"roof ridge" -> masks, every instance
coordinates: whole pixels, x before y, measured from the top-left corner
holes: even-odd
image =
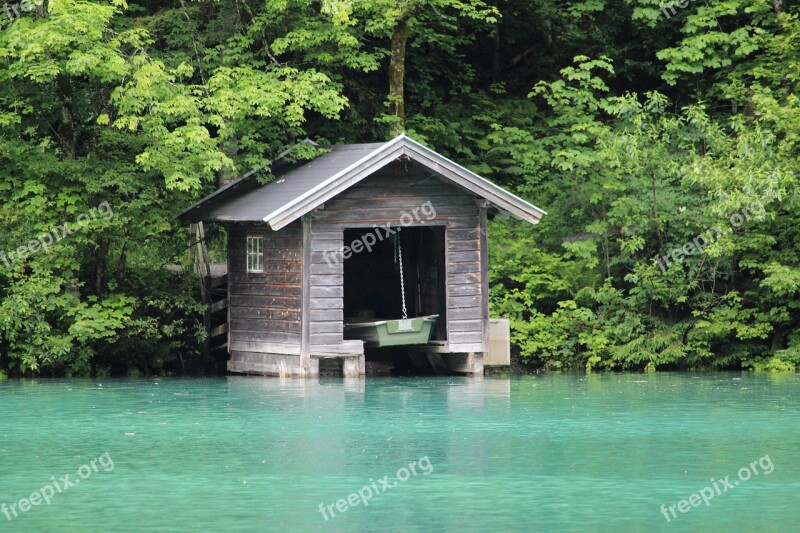
[[[278,230],[294,221],[400,158],[405,156],[456,186],[490,202],[494,209],[504,211],[533,224],[537,223],[546,212],[512,193],[405,135],[401,134],[387,142],[333,145],[330,150],[309,161],[300,162],[281,173],[275,172],[277,179],[265,185],[242,192],[218,204],[209,204],[220,192],[210,195],[177,216],[185,223],[196,220],[213,220],[221,222],[265,222],[274,230]],[[237,183],[254,183],[254,179],[244,181],[240,178]],[[233,186],[223,189],[232,191]],[[195,216],[188,216],[191,211]]]

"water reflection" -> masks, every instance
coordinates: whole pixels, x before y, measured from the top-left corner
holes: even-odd
[[[439,378],[322,379],[310,380],[246,377],[194,380],[49,380],[0,382],[0,503],[18,501],[50,480],[107,451],[115,460],[115,470],[11,524],[11,531],[51,531],[65,524],[78,524],[73,530],[129,530],[316,531],[323,528],[346,531],[408,530],[413,531],[639,531],[662,530],[793,530],[800,516],[796,503],[800,466],[800,381],[797,377],[735,373],[538,375],[507,379]],[[662,503],[671,504],[768,453],[776,470],[668,524],[658,510]],[[357,507],[326,523],[317,509],[320,502],[333,502],[426,456],[434,469],[429,476],[417,476],[375,499],[368,507]]]

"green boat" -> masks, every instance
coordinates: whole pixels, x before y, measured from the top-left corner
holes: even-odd
[[[437,320],[438,314],[414,318],[376,321],[361,321],[357,319],[353,319],[344,325],[345,339],[363,340],[368,348],[408,345],[422,345],[427,344],[433,334],[433,328]]]

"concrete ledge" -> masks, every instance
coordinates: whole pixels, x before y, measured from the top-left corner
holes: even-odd
[[[343,377],[349,378],[354,377],[363,377],[365,373],[365,356],[361,354],[313,354],[309,357],[302,357],[298,355],[236,351],[231,353],[231,358],[227,364],[227,371],[235,373],[282,377],[290,377],[311,378],[319,376],[319,358],[341,358],[343,362]]]
[[[231,357],[227,364],[228,372],[284,377],[315,377],[319,375],[319,360],[310,360],[304,365],[299,355],[291,355],[248,352],[232,352]]]
[[[469,374],[475,376],[483,376],[484,370],[483,353],[469,352],[471,353],[459,353],[443,354],[442,357],[448,369],[454,372]]]
[[[356,377],[361,377],[365,376],[365,357],[363,354],[357,357],[350,357],[344,358],[343,371],[343,377],[347,378]]]

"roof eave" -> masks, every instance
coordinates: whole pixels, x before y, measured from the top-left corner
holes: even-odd
[[[244,178],[237,178],[229,183],[194,203],[187,208],[176,215],[172,218],[179,220],[183,224],[191,223],[184,220],[189,213],[211,200],[239,186],[244,182]]]
[[[453,182],[492,202],[495,206],[531,224],[537,224],[546,212],[406,136],[402,134],[303,194],[294,201],[267,215],[263,219],[273,230],[279,230],[378,170],[403,155],[410,156],[416,161]]]
[[[390,141],[306,192],[292,202],[265,216],[262,220],[269,224],[272,229],[279,230],[309,212],[330,198],[339,194],[354,184],[385,166],[402,154],[402,145],[405,135],[401,135]]]
[[[184,220],[187,214],[223,194],[237,187],[243,183],[249,183],[251,177],[266,168],[267,163],[247,172],[194,203],[184,210],[172,217],[184,224],[192,223]],[[268,164],[273,165],[280,164],[285,157],[290,154],[297,145],[288,148],[279,154]],[[320,146],[309,138],[306,138],[298,144],[309,144],[317,148]],[[219,218],[215,219],[205,219],[209,221],[215,221],[226,222],[225,218]]]
[[[412,139],[408,138],[408,147],[410,151],[407,155],[414,155],[418,158],[428,159],[430,163],[426,166],[457,184],[472,191],[520,219],[536,225],[547,212],[543,210],[491,182],[460,165],[418,143]]]

